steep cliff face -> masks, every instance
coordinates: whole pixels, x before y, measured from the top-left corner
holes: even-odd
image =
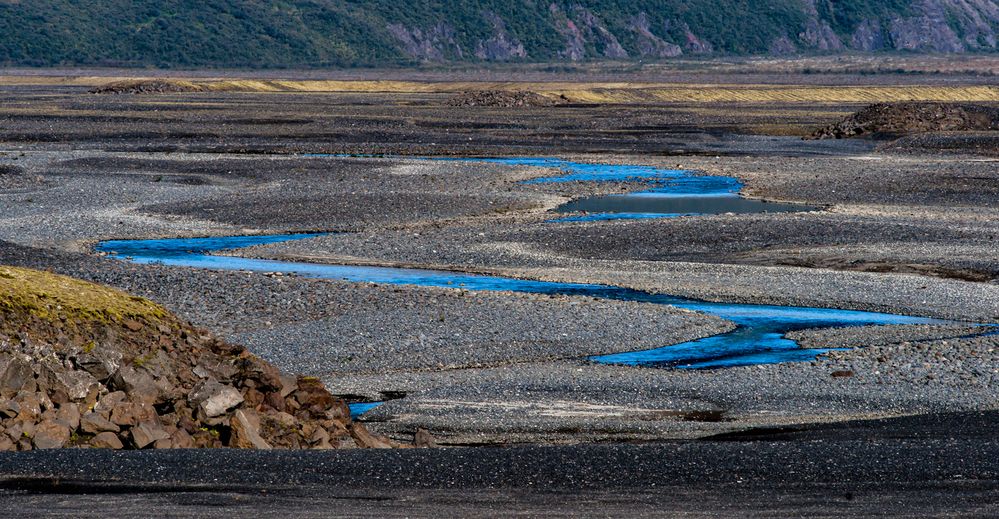
[[[594,13],[579,4],[572,5],[568,13],[555,3],[550,3],[549,9],[555,29],[564,41],[564,48],[556,54],[561,57],[573,61],[578,61],[591,57],[599,57],[615,59],[623,59],[628,57],[628,53],[620,43],[616,37]]]
[[[642,12],[629,20],[629,28],[635,33],[637,53],[643,57],[664,58],[676,57],[684,54],[680,46],[666,41],[652,32],[647,12]]]
[[[527,57],[527,53],[522,43],[508,32],[505,21],[493,12],[485,12],[484,16],[489,22],[493,31],[492,36],[485,40],[477,42],[474,54],[479,59],[490,61],[505,61]]]
[[[416,27],[407,27],[401,24],[390,24],[386,27],[388,31],[398,42],[402,51],[407,55],[415,59],[430,61],[443,61],[451,59],[462,60],[465,55],[460,45],[455,41],[455,29],[443,21],[431,27],[423,29]]]
[[[104,0],[100,2],[72,2],[68,0],[36,0],[18,3],[0,2],[0,64],[61,65],[83,64],[193,66],[318,66],[460,61],[559,61],[661,59],[695,55],[783,55],[801,53],[877,52],[890,51],[946,53],[999,52],[999,0],[508,0],[446,0],[400,3],[396,0],[355,0],[347,3],[330,0],[204,0],[196,2],[145,0]]]
[[[844,49],[844,45],[838,36],[826,20],[821,19],[816,4],[816,0],[809,0],[805,2],[805,12],[808,17],[803,29],[798,35],[798,39],[807,47],[816,49],[820,51],[839,51]]]

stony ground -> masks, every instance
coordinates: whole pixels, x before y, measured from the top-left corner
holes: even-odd
[[[995,409],[998,391],[999,337],[968,337],[968,323],[944,327],[873,327],[847,333],[812,330],[797,334],[802,343],[860,348],[804,363],[698,372],[593,365],[586,355],[659,346],[728,329],[723,322],[659,306],[508,294],[473,294],[457,289],[423,289],[126,264],[92,254],[95,240],[317,230],[339,232],[321,238],[242,251],[253,256],[345,263],[430,266],[559,281],[594,282],[713,300],[878,310],[980,323],[999,323],[997,171],[994,160],[982,155],[879,151],[874,141],[816,141],[761,135],[763,126],[798,135],[843,117],[853,106],[632,107],[448,108],[443,96],[209,94],[92,97],[70,88],[4,90],[0,194],[0,263],[41,268],[109,284],[156,300],[182,316],[240,342],[279,366],[320,376],[335,393],[359,399],[396,398],[366,416],[370,429],[403,438],[424,427],[446,445],[686,439],[759,427],[926,413]],[[521,185],[517,181],[550,173],[536,169],[449,161],[313,156],[297,152],[540,155],[690,168],[742,178],[748,196],[820,205],[823,211],[769,215],[724,215],[641,222],[546,223],[548,210],[575,196],[639,189],[633,184]]]

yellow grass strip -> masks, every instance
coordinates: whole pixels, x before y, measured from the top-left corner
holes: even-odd
[[[275,93],[287,92],[313,93],[396,93],[451,94],[466,91],[496,90],[532,92],[547,96],[564,96],[575,102],[616,104],[639,103],[859,103],[917,101],[999,102],[999,87],[990,85],[966,86],[821,86],[674,84],[611,82],[576,83],[568,82],[435,82],[376,80],[316,80],[192,79],[174,78],[161,80],[218,92]],[[49,85],[98,86],[125,80],[141,80],[150,78],[26,76],[0,76],[0,85],[30,84]]]

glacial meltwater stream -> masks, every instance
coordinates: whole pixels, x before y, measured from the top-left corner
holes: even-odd
[[[765,213],[815,211],[820,208],[803,204],[771,202],[744,198],[738,194],[743,184],[735,177],[698,175],[691,171],[679,169],[664,169],[647,166],[581,163],[549,158],[495,158],[474,160],[483,162],[559,169],[563,174],[526,180],[523,184],[554,184],[572,182],[637,182],[646,184],[648,188],[632,193],[591,196],[571,201],[557,208],[556,212],[574,214],[554,220],[563,222],[632,219],[672,218],[686,216],[733,213]]]
[[[654,349],[591,357],[592,362],[690,369],[704,369],[811,360],[829,349],[804,349],[785,334],[802,329],[875,325],[925,324],[950,322],[920,317],[838,309],[711,302],[604,285],[539,281],[444,271],[364,266],[332,265],[220,256],[211,253],[259,245],[313,238],[324,234],[296,234],[141,240],[102,241],[96,249],[127,261],[209,269],[288,273],[304,277],[390,284],[543,294],[576,295],[615,300],[671,305],[716,316],[732,322],[737,326],[731,332]],[[558,212],[588,212],[568,220],[590,220],[628,218],[667,218],[685,215],[748,212],[812,210],[816,208],[792,204],[778,204],[742,199],[738,194],[741,184],[732,177],[700,176],[684,170],[666,170],[649,167],[574,163],[555,159],[461,159],[515,165],[554,167],[565,174],[529,180],[525,183],[550,183],[576,181],[639,181],[649,183],[649,190],[629,195],[598,196],[569,203]],[[356,412],[362,412],[373,404],[357,404]]]
[[[871,312],[817,308],[708,302],[605,285],[548,282],[443,271],[363,266],[331,265],[280,261],[211,255],[213,252],[314,237],[320,234],[297,234],[183,239],[107,241],[99,244],[97,249],[136,262],[214,269],[293,273],[300,276],[363,282],[547,294],[580,295],[606,299],[672,305],[717,316],[735,323],[737,327],[731,332],[684,343],[648,350],[593,357],[594,362],[699,369],[810,360],[828,349],[804,349],[784,335],[791,331],[814,328],[873,325],[941,323],[933,319]],[[591,197],[596,211],[578,219],[601,219],[639,217],[673,217],[682,215],[742,211],[762,212],[769,203],[743,199],[737,194],[742,183],[731,177],[704,176],[683,170],[669,170],[643,166],[588,164],[553,159],[513,158],[509,159],[434,159],[476,161],[560,169],[562,174],[529,180],[524,183],[552,183],[576,181],[635,181],[649,183],[649,189],[635,194]],[[775,204],[777,210],[815,210],[810,207],[791,204]],[[560,211],[577,211],[584,203],[576,200]],[[606,210],[608,204],[623,204],[619,212]],[[638,212],[628,203],[652,209]],[[668,207],[683,207],[683,211],[659,210]]]

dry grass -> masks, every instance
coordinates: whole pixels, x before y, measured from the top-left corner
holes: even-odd
[[[965,102],[999,102],[999,87],[989,85],[967,86],[817,86],[686,84],[669,84],[614,82],[454,82],[362,80],[179,79],[167,80],[188,87],[218,92],[278,93],[286,92],[315,93],[455,94],[460,92],[486,90],[525,91],[551,97],[564,96],[574,102],[612,104],[673,103],[862,103],[918,101]],[[0,76],[0,85],[32,84],[86,86],[95,87],[112,83],[143,78],[98,77],[8,76]]]
[[[650,88],[616,89],[577,89],[558,92],[577,102],[606,103],[718,103],[725,102],[748,103],[860,103],[920,101],[999,102],[999,87],[983,86],[964,86],[950,87],[928,86],[900,86],[824,87],[768,86],[749,87],[714,85],[699,86],[674,86]]]

